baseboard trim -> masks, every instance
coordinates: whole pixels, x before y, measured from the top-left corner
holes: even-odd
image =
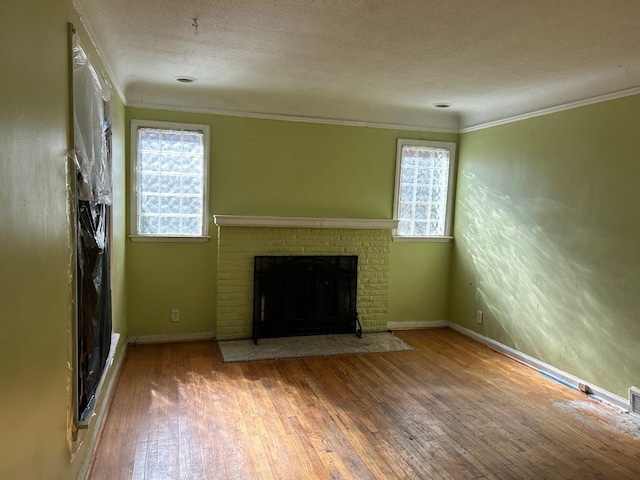
[[[131,345],[141,344],[164,343],[184,342],[214,339],[216,338],[215,332],[195,332],[197,333],[176,334],[158,335],[136,336],[129,336],[127,339],[127,343]]]
[[[578,390],[581,383],[589,386],[593,393],[588,395],[592,398],[625,411],[629,411],[629,404],[628,400],[593,384],[568,373],[522,352],[476,332],[451,322],[447,322],[450,328],[481,343],[498,352],[510,357],[523,364],[537,370],[542,374],[571,388]]]
[[[112,374],[106,384],[101,387],[100,394],[102,398],[98,411],[94,411],[93,415],[95,422],[91,429],[95,433],[91,436],[84,460],[78,476],[79,479],[88,479],[96,457],[97,448],[103,432],[108,413],[113,397],[116,386],[126,354],[127,346],[127,342],[123,342],[122,347],[122,351],[120,355],[116,355],[117,345],[116,345],[111,365],[109,368],[113,370]]]
[[[445,328],[449,326],[449,322],[443,320],[439,321],[391,321],[387,322],[387,330],[407,330],[418,329],[441,328]]]
[[[393,330],[402,330],[440,328],[450,328],[485,345],[494,350],[538,371],[542,374],[571,388],[578,390],[581,384],[588,385],[593,393],[588,395],[592,398],[625,411],[629,411],[629,404],[628,400],[580,378],[566,372],[509,346],[459,325],[445,320],[439,321],[403,321],[399,322],[389,321],[386,329]],[[181,342],[216,339],[215,332],[200,332],[186,334],[164,335],[132,336],[127,337],[127,343],[131,345],[144,344]],[[109,389],[113,388],[110,381]]]

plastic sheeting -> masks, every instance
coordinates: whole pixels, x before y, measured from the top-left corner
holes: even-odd
[[[69,153],[75,164],[75,218],[76,240],[77,360],[77,420],[81,424],[88,422],[93,412],[96,390],[104,371],[110,348],[112,325],[109,238],[110,205],[112,200],[111,161],[111,118],[109,104],[111,97],[110,86],[103,86],[76,34],[72,37],[74,149]]]
[[[89,61],[77,35],[74,35],[72,48],[73,62],[74,146],[72,155],[79,173],[78,180],[78,192],[80,200],[85,200],[93,204],[101,204],[110,205],[112,200],[112,186],[110,158],[107,148],[107,137],[111,129],[111,118],[109,104],[111,97],[111,89],[107,84],[103,85],[99,77]]]

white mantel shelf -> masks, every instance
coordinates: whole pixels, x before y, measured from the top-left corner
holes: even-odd
[[[301,217],[256,216],[226,215],[213,215],[214,222],[217,226],[236,227],[272,227],[295,228],[325,228],[348,229],[383,229],[392,230],[397,228],[398,220],[390,219],[365,219],[343,218],[323,218]]]

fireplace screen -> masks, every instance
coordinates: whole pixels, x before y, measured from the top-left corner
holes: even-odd
[[[258,338],[340,333],[350,333],[361,334],[361,329],[358,319],[356,306],[357,284],[357,256],[255,256],[254,272],[253,341],[257,343]]]

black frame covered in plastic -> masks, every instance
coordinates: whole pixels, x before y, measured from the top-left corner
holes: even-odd
[[[71,188],[73,211],[72,227],[74,231],[75,267],[75,348],[76,361],[74,371],[75,378],[74,389],[76,398],[75,425],[87,424],[93,411],[96,391],[104,373],[111,345],[112,326],[109,241],[110,235],[110,207],[112,199],[111,172],[111,116],[109,106],[111,95],[110,87],[96,72],[91,64],[78,36],[74,32],[71,37],[73,148],[69,154],[73,161],[73,188]]]

